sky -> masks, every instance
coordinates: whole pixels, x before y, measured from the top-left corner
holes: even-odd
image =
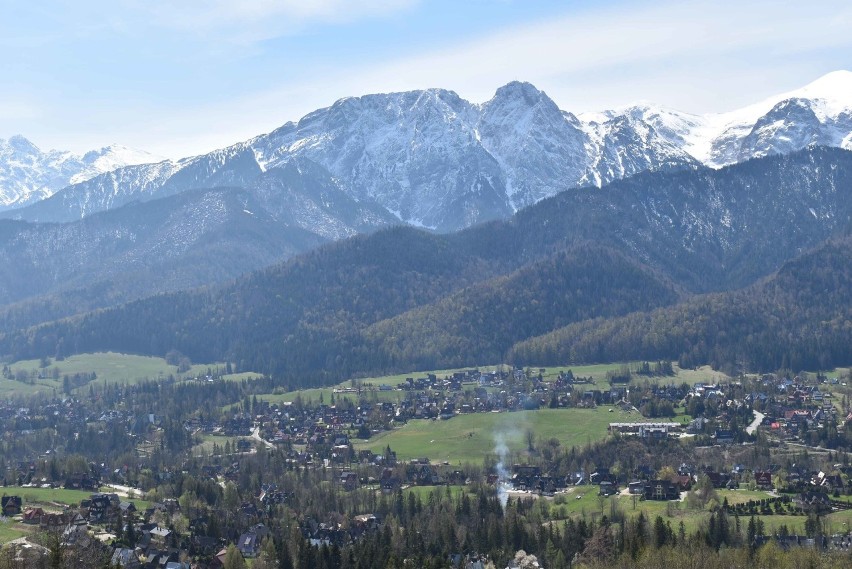
[[[497,88],[513,80],[529,81],[547,93],[562,109],[576,113],[607,109],[645,100],[690,113],[725,112],[804,85],[831,71],[852,68],[852,3],[847,0],[663,0],[193,0],[0,0],[0,139],[21,133],[40,147],[86,152],[115,142],[174,159],[199,154],[265,133],[346,96],[437,87],[449,89],[478,104],[490,99]]]

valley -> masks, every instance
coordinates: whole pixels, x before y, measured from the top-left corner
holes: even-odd
[[[149,555],[193,535],[223,535],[248,523],[247,536],[276,526],[279,513],[310,507],[309,497],[337,497],[351,513],[368,509],[377,520],[398,515],[415,523],[434,507],[485,509],[495,491],[506,500],[502,515],[536,520],[545,531],[560,526],[578,538],[605,519],[667,543],[695,539],[725,515],[729,523],[706,538],[735,545],[748,531],[751,538],[825,540],[826,551],[843,550],[837,534],[852,520],[845,481],[848,453],[837,423],[852,393],[848,368],[788,376],[771,374],[730,377],[708,368],[684,369],[666,362],[634,362],[553,368],[490,366],[348,380],[330,388],[288,392],[270,378],[220,375],[228,364],[190,366],[181,376],[166,360],[112,353],[83,355],[56,362],[25,361],[8,364],[12,371],[52,368],[97,377],[43,408],[21,406],[50,399],[49,394],[6,393],[15,406],[0,406],[8,440],[0,464],[4,473],[3,496],[21,498],[20,514],[11,513],[0,526],[3,540],[38,539],[53,517],[80,516],[96,534],[120,544],[143,544]],[[357,529],[362,516],[353,514],[350,527],[298,522],[300,532],[328,542],[325,547],[363,547],[381,535],[368,527]],[[118,450],[118,469],[85,461],[106,435],[110,458]],[[139,488],[145,499],[110,498],[124,486]],[[767,416],[753,435],[746,433],[754,408]],[[672,485],[674,499],[658,501],[653,485]],[[565,541],[550,553],[554,562],[577,546]],[[803,467],[833,461],[834,476]],[[803,503],[803,496],[819,495],[830,490],[826,503]],[[187,554],[212,555],[200,542],[185,549]],[[119,519],[140,525],[130,533],[116,528]],[[217,512],[218,521],[201,526],[205,511]],[[243,555],[269,559],[272,554],[245,549]],[[44,435],[77,431],[73,439]],[[19,460],[39,448],[37,461]],[[129,465],[137,460],[157,467],[140,468]],[[794,393],[785,405],[778,393]],[[275,477],[277,483],[260,482],[260,476]]]
[[[852,547],[852,296],[852,73],[841,71],[727,114],[688,114],[649,103],[573,115],[532,84],[512,81],[479,105],[450,90],[433,88],[346,97],[260,135],[194,156],[165,160],[115,145],[81,155],[40,149],[20,135],[0,142],[0,569],[39,567],[182,569],[366,569],[371,567],[609,569],[613,567],[846,567]]]

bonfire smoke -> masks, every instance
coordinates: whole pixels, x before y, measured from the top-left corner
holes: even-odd
[[[508,447],[505,442],[504,433],[497,433],[495,436],[495,444],[494,451],[498,459],[495,469],[498,477],[497,486],[498,498],[504,511],[505,511],[508,502],[509,478],[509,473],[506,468],[505,463],[507,459],[509,451]]]

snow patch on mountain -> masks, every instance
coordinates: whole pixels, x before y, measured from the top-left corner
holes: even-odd
[[[702,163],[712,167],[722,167],[745,159],[762,156],[771,153],[782,153],[801,149],[809,144],[822,144],[830,146],[844,147],[844,141],[852,131],[852,72],[843,70],[830,73],[799,89],[770,97],[760,102],[730,112],[701,116],[701,121],[686,137],[687,151]],[[765,144],[756,149],[742,143],[750,136],[763,138]],[[772,115],[773,121],[767,120]]]
[[[81,156],[65,151],[52,150],[45,152],[21,135],[17,135],[5,140],[0,138],[0,210],[19,207],[48,198],[57,191],[71,184],[86,181],[98,175],[124,166],[157,162],[163,159],[149,153],[119,145],[113,145],[89,152]]]

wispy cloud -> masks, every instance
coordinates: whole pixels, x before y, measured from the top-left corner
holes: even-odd
[[[754,2],[696,0],[691,2],[641,4],[593,10],[527,26],[510,28],[462,44],[357,71],[345,83],[357,88],[392,90],[441,85],[481,101],[488,97],[495,87],[514,79],[524,79],[555,91],[551,94],[568,103],[574,101],[588,108],[597,108],[596,99],[608,105],[618,99],[623,104],[638,96],[677,100],[679,91],[689,91],[690,80],[708,88],[707,99],[695,102],[697,107],[719,102],[719,94],[737,89],[736,82],[749,73],[772,89],[776,88],[767,77],[813,56],[812,62],[825,59],[819,50],[834,50],[852,66],[852,38],[848,25],[852,17],[852,4],[844,0],[821,1],[819,10],[806,3],[762,0]],[[741,90],[746,97],[754,97],[750,84]],[[608,97],[594,87],[597,80],[606,90]],[[581,93],[588,89],[592,97]]]
[[[251,43],[296,32],[309,25],[350,23],[365,18],[391,15],[416,5],[420,0],[200,0],[150,0],[136,3],[137,8],[149,14],[158,25],[208,37],[212,34],[211,40],[241,43]]]
[[[792,90],[834,69],[852,69],[852,4],[846,0],[821,0],[817,3],[785,0],[725,0],[570,2],[547,19],[514,24],[505,15],[471,33],[462,26],[433,43],[423,39],[408,42],[400,33],[386,35],[399,44],[357,41],[378,30],[417,30],[416,17],[440,26],[443,16],[422,0],[179,0],[91,0],[79,8],[48,0],[52,9],[31,7],[30,26],[0,19],[0,45],[20,50],[21,58],[8,58],[0,67],[9,77],[24,76],[20,85],[4,84],[6,98],[16,99],[0,111],[0,133],[22,132],[38,137],[39,128],[52,145],[81,149],[116,141],[174,157],[203,152],[267,131],[345,96],[433,87],[448,88],[477,103],[489,99],[498,87],[512,80],[526,80],[545,90],[563,109],[574,112],[611,108],[644,99],[689,112],[729,111],[776,93]],[[51,34],[62,34],[61,49],[21,49],[15,34],[36,44],[53,42]],[[465,14],[488,13],[492,0],[481,0]],[[26,104],[28,93],[42,96],[41,108]],[[87,22],[108,26],[107,30],[91,30]],[[449,19],[452,4],[442,3]],[[25,120],[43,110],[40,120]]]
[[[266,131],[344,96],[444,86],[478,103],[489,99],[497,87],[513,80],[527,80],[546,90],[562,108],[574,112],[605,109],[645,99],[690,112],[726,111],[799,86],[837,67],[852,68],[852,39],[848,33],[852,7],[846,0],[825,0],[820,10],[795,2],[761,0],[753,2],[695,0],[593,9],[533,24],[511,27],[452,45],[393,60],[336,65],[332,62],[297,81],[274,88],[248,92],[227,101],[174,110],[163,123],[175,132],[159,132],[141,145],[163,154],[175,155],[179,146],[207,150]],[[825,56],[826,51],[846,57],[847,64]],[[321,17],[325,12],[319,8],[301,17]],[[215,131],[205,127],[215,115]],[[258,12],[245,12],[241,17],[254,18]]]

